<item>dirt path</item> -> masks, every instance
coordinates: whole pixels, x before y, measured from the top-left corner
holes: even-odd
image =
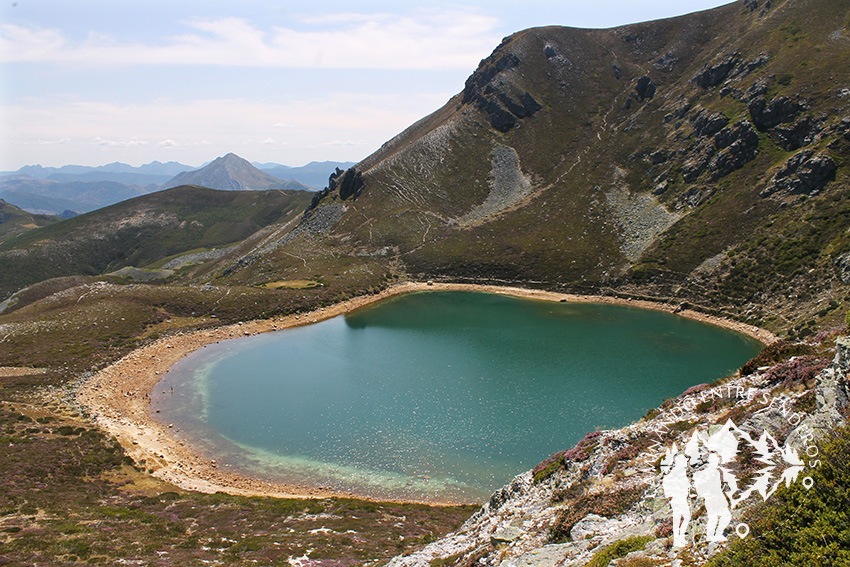
[[[220,470],[214,461],[206,459],[169,433],[169,426],[154,419],[151,414],[149,394],[169,368],[185,356],[205,346],[224,340],[308,324],[331,318],[393,296],[414,291],[435,290],[483,291],[519,297],[553,301],[618,304],[674,312],[674,306],[644,301],[633,301],[601,296],[583,296],[509,287],[468,284],[417,283],[399,284],[374,295],[359,297],[306,314],[242,323],[167,337],[131,353],[92,377],[77,393],[78,400],[88,408],[98,425],[116,437],[135,462],[153,471],[154,476],[185,489],[210,493],[219,491],[239,495],[258,495],[305,498],[349,495],[313,488],[306,483],[302,486],[276,484]],[[776,338],[772,333],[759,328],[683,309],[678,315],[738,331],[765,343],[773,342]]]

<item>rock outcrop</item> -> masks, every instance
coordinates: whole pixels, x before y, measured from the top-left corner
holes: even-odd
[[[461,100],[462,104],[471,104],[486,114],[492,127],[501,132],[506,132],[518,124],[519,120],[529,117],[541,109],[542,105],[527,91],[518,91],[510,81],[500,80],[500,75],[520,66],[521,62],[518,56],[512,53],[502,53],[498,47],[491,56],[482,61],[478,69],[467,79]],[[552,49],[553,57],[557,56]]]
[[[355,199],[361,194],[365,187],[365,183],[362,177],[362,172],[355,167],[352,167],[344,171],[338,168],[330,175],[327,187],[320,191],[314,194],[309,207],[305,210],[304,219],[308,218],[312,215],[312,211],[329,195],[334,195],[343,201],[349,198]]]
[[[780,124],[793,121],[801,112],[808,109],[808,105],[800,101],[794,100],[787,96],[777,96],[768,103],[764,97],[756,98],[749,103],[748,109],[753,122],[760,131],[766,131]]]
[[[648,76],[639,77],[634,89],[639,100],[642,101],[646,99],[651,99],[654,97],[657,87]]]
[[[711,180],[714,181],[739,169],[756,157],[759,139],[757,133],[748,121],[741,121],[718,132],[714,137],[715,148],[719,151],[712,158],[708,165],[711,172]]]
[[[740,59],[740,54],[736,52],[728,55],[720,62],[714,65],[706,65],[701,72],[693,78],[693,82],[700,88],[707,89],[717,86],[724,82],[738,63]]]
[[[828,155],[818,154],[811,150],[802,150],[787,160],[783,166],[773,177],[766,188],[759,193],[761,197],[796,195],[813,195],[819,192],[827,182],[834,178],[837,167],[833,160]]]

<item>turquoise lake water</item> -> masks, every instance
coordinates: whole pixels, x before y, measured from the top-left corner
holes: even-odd
[[[555,451],[570,448],[590,430],[624,426],[688,387],[726,376],[759,352],[762,344],[741,334],[661,312],[621,306],[546,302],[475,292],[428,292],[403,295],[318,324],[219,343],[200,350],[175,365],[153,393],[153,406],[160,421],[175,425],[176,434],[218,462],[218,467],[297,485],[330,487],[368,497],[433,501],[480,502],[516,475],[531,468]]]

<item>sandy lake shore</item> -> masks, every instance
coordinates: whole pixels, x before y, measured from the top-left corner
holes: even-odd
[[[220,341],[309,324],[337,316],[396,295],[418,291],[480,291],[548,301],[619,304],[671,312],[676,312],[675,306],[647,301],[627,300],[603,296],[584,296],[518,288],[487,285],[413,282],[395,285],[377,294],[359,297],[305,314],[242,323],[170,336],[134,351],[89,379],[77,392],[77,400],[86,407],[100,427],[115,436],[135,462],[152,471],[155,476],[184,489],[209,493],[222,492],[238,495],[254,495],[302,498],[316,498],[334,496],[352,496],[317,487],[276,484],[219,469],[215,461],[209,460],[172,435],[168,424],[159,423],[151,414],[149,394],[172,365],[192,352]],[[777,338],[767,330],[687,310],[678,311],[678,315],[731,329],[750,336],[764,343],[774,342]]]

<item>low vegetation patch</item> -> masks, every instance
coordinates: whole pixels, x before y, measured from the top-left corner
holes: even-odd
[[[266,289],[307,289],[319,287],[323,285],[321,282],[309,280],[284,280],[280,281],[270,282],[259,286]]]
[[[733,538],[728,548],[709,561],[709,567],[734,567],[754,565],[772,566],[797,565],[819,566],[850,565],[850,469],[850,428],[845,427],[827,435],[821,446],[821,465],[810,472],[815,484],[808,490],[799,482],[781,488],[768,501],[749,510],[743,519],[750,525],[751,535],[743,539]]]
[[[605,491],[590,493],[583,493],[574,499],[567,496],[565,504],[558,516],[550,534],[550,541],[554,543],[560,543],[568,540],[572,529],[580,520],[589,514],[596,514],[608,517],[616,516],[627,511],[639,501],[644,493],[645,487],[637,486],[616,491]]]
[[[654,539],[652,536],[643,536],[639,537],[631,537],[620,540],[609,546],[595,553],[591,559],[586,565],[586,567],[607,567],[612,560],[622,558],[632,552],[644,549],[648,543]]]

